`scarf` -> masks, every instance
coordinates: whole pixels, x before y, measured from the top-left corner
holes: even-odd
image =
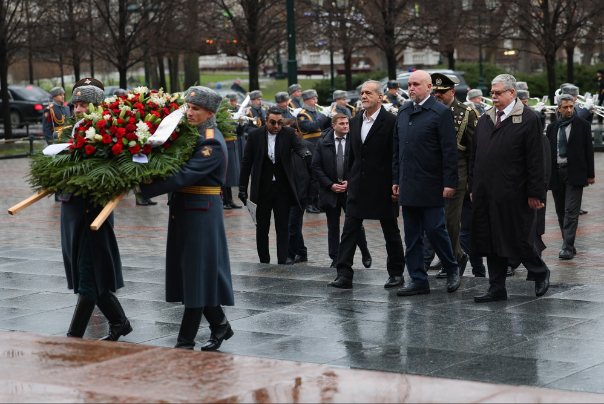
[[[303,104],[302,108],[311,112],[316,112],[316,108],[314,107],[312,107],[306,104]]]
[[[262,106],[260,105],[255,104],[251,104],[251,107],[256,110],[259,111],[261,110]]]
[[[566,127],[572,123],[576,115],[574,111],[572,117],[567,120],[563,120],[561,116],[558,120],[557,123],[559,129],[558,138],[558,144],[559,156],[563,158],[567,156],[567,146]]]
[[[205,130],[216,126],[217,125],[215,116],[213,116],[207,120],[196,127],[198,131],[201,135],[205,136]]]
[[[63,103],[55,100],[53,100],[53,105],[60,107],[63,107],[64,105]]]

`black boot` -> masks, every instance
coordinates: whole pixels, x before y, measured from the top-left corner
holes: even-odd
[[[96,304],[108,320],[110,325],[110,330],[108,335],[100,340],[111,341],[118,341],[120,336],[125,336],[131,332],[132,328],[118,299],[114,294],[107,290],[99,297]]]
[[[231,338],[234,334],[234,333],[220,305],[215,307],[206,307],[204,313],[204,314],[210,325],[211,334],[210,338],[201,348],[202,351],[213,351],[219,349],[223,341]]]
[[[175,348],[193,350],[195,345],[195,338],[197,334],[204,309],[205,308],[202,307],[198,308],[185,308],[177,341]]]
[[[84,334],[93,311],[95,306],[95,301],[91,299],[78,294],[78,301],[74,313],[67,335],[69,337],[82,338]]]

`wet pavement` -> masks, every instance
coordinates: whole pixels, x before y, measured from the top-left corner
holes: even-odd
[[[457,387],[473,381],[507,385],[541,387],[604,394],[604,278],[601,261],[604,256],[604,202],[601,197],[604,186],[604,155],[596,154],[596,184],[585,189],[583,207],[589,214],[581,216],[576,246],[579,254],[571,262],[557,259],[561,238],[550,196],[547,216],[544,259],[552,271],[550,292],[540,299],[534,296],[534,283],[524,281],[526,270],[519,268],[516,275],[508,280],[509,301],[480,305],[474,303],[472,297],[486,290],[488,280],[464,276],[460,291],[447,295],[444,281],[430,276],[432,294],[407,298],[397,297],[394,290],[384,290],[386,253],[379,222],[368,221],[366,227],[369,247],[373,257],[372,269],[356,269],[354,290],[339,290],[325,286],[335,276],[327,252],[327,233],[324,214],[306,214],[304,232],[310,261],[292,267],[257,263],[253,222],[244,210],[225,211],[236,305],[225,309],[236,335],[221,346],[222,360],[261,366],[289,369],[273,372],[281,377],[265,395],[253,393],[265,383],[237,379],[246,386],[239,395],[225,391],[205,401],[297,401],[286,394],[305,391],[300,401],[325,401],[324,391],[338,390],[333,401],[403,401],[447,401],[445,392],[439,399],[423,399],[447,382],[437,378],[456,379]],[[118,294],[135,330],[124,339],[119,352],[107,352],[104,343],[13,333],[0,333],[0,363],[20,355],[11,351],[11,344],[31,344],[39,339],[62,345],[69,370],[50,366],[42,374],[78,374],[73,352],[83,346],[104,351],[99,360],[110,362],[119,361],[122,353],[131,363],[137,355],[165,356],[185,363],[199,359],[203,364],[197,372],[204,373],[205,353],[197,352],[194,360],[184,353],[152,347],[174,347],[182,314],[182,306],[164,302],[164,262],[167,221],[166,197],[157,198],[157,206],[137,207],[130,195],[116,208],[116,232],[122,255],[126,285]],[[0,214],[0,330],[63,336],[67,330],[77,297],[66,288],[60,248],[59,205],[50,197],[14,216]],[[0,202],[6,209],[33,194],[23,178],[27,173],[27,159],[0,160]],[[19,387],[13,383],[48,383],[29,378],[28,359],[6,377],[0,377],[0,391],[20,391],[48,392],[39,386]],[[104,317],[95,311],[85,338],[100,338],[109,328]],[[148,401],[148,396],[130,396],[118,388],[118,399],[90,386],[88,390],[104,393],[95,399],[105,401]],[[48,393],[73,398],[86,389],[63,384]],[[414,380],[414,374],[427,384],[421,396],[417,390],[405,390],[404,384]],[[586,401],[590,398],[563,399],[565,393],[539,395],[546,401]],[[396,385],[386,399],[376,380],[392,380]],[[203,343],[209,336],[208,323],[202,323],[197,341]],[[331,371],[343,383],[336,388],[325,381]],[[310,390],[296,389],[296,377],[308,381]],[[486,395],[463,397],[458,401],[485,401]],[[392,373],[358,373],[344,368],[384,371]],[[276,258],[275,235],[271,232],[271,255]],[[365,386],[364,395],[350,395],[360,385]],[[152,385],[157,374],[139,380]],[[173,394],[166,401],[187,401]],[[360,374],[357,385],[348,380]]]

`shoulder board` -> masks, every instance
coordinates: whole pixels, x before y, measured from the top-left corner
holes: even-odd
[[[205,130],[205,138],[208,139],[213,139],[214,137],[214,129],[210,128]]]

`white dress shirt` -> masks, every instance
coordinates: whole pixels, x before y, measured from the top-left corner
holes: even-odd
[[[514,107],[517,101],[515,101],[509,105],[503,110],[504,114],[501,117],[500,121],[502,122],[509,117],[509,115]]]
[[[272,134],[269,132],[267,132],[268,136],[267,137],[267,148],[268,156],[275,165],[275,156],[276,134]],[[274,175],[272,180],[275,181],[276,179]]]
[[[361,130],[361,135],[362,143],[364,143],[369,132],[370,132],[371,128],[380,112],[381,108],[378,108],[376,112],[369,117],[367,117],[367,111],[364,112],[362,117],[363,119]]]

